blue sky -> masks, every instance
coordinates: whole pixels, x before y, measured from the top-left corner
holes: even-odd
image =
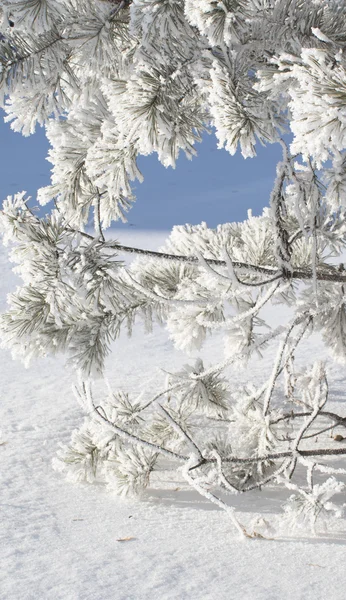
[[[144,177],[144,183],[135,182],[136,203],[128,215],[127,225],[115,224],[121,228],[135,227],[139,229],[170,229],[173,225],[189,223],[196,224],[205,220],[210,227],[214,227],[219,223],[244,220],[248,208],[252,208],[254,214],[260,214],[263,207],[268,205],[270,192],[274,181],[276,164],[281,155],[281,149],[278,144],[264,148],[258,145],[258,156],[254,159],[244,159],[239,152],[233,157],[224,150],[217,150],[216,138],[212,135],[206,135],[202,144],[197,145],[198,156],[191,161],[182,156],[178,161],[176,169],[167,169],[160,165],[154,156],[140,158],[139,165]],[[9,194],[25,190],[35,199],[37,189],[49,183],[51,165],[46,159],[49,146],[43,131],[40,127],[36,134],[27,138],[11,130],[9,124],[3,122],[1,117],[0,126],[1,143],[0,148],[0,202]]]

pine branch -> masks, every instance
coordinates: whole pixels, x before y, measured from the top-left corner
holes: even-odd
[[[126,441],[137,444],[142,447],[151,449],[167,457],[182,461],[187,461],[189,457],[174,452],[163,447],[140,438],[140,437],[125,430],[109,420],[100,410],[99,407],[95,406],[90,398],[89,399],[90,415],[94,416],[97,421],[105,425]]]
[[[198,264],[201,259],[197,256],[193,256],[177,255],[123,245],[116,242],[107,242],[107,246],[118,251],[127,254],[150,257],[168,261],[192,264]],[[260,286],[275,281],[280,278],[287,279],[287,276],[279,272],[277,268],[250,264],[237,261],[233,261],[234,268],[247,274],[262,274],[274,277],[268,281],[255,283],[252,286]],[[339,283],[346,283],[346,274],[342,275],[342,270],[338,264],[334,266],[330,265],[327,269],[318,269],[316,273],[317,280]],[[312,280],[314,275],[313,271],[309,269],[295,269],[290,272],[289,279],[307,281]],[[202,258],[209,265],[223,267],[227,267],[226,261],[217,259]],[[95,239],[91,235],[84,232],[68,228],[69,231],[80,235],[89,239]]]

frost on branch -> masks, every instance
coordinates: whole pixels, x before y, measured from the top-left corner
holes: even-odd
[[[313,332],[321,335],[332,358],[345,361],[346,338],[344,301],[345,203],[345,82],[346,6],[337,0],[227,0],[217,3],[210,0],[61,0],[0,0],[0,101],[14,130],[30,136],[38,124],[43,125],[50,143],[51,184],[38,191],[38,201],[51,212],[41,218],[30,208],[24,192],[5,199],[0,216],[0,226],[22,284],[8,298],[8,311],[0,317],[1,342],[28,363],[34,357],[63,352],[80,377],[79,400],[86,418],[67,446],[60,449],[55,466],[75,481],[101,481],[121,494],[138,493],[173,476],[227,512],[240,535],[248,534],[231,509],[232,496],[271,486],[295,492],[286,513],[313,524],[324,511],[335,512],[329,499],[342,490],[344,469],[334,462],[346,453],[343,446],[336,447],[331,432],[345,428],[345,416],[332,411],[328,379],[329,362],[305,366],[299,349]],[[103,232],[115,221],[126,219],[144,175],[138,169],[138,156],[154,154],[165,167],[175,167],[181,153],[192,159],[205,131],[212,132],[231,155],[239,149],[245,158],[255,156],[257,144],[280,143],[283,149],[267,210],[240,223],[229,222],[210,230],[206,224],[176,226],[159,253],[126,247]],[[143,389],[136,399],[125,391],[94,386],[93,377],[104,378],[107,357],[123,328],[130,334],[138,321],[149,331],[157,321],[165,326],[175,347],[193,356],[190,363],[168,374],[155,390]],[[220,352],[218,362],[210,363],[195,354],[203,351],[212,335]],[[281,322],[273,325],[270,314],[276,304],[284,306]],[[252,366],[265,355],[269,357],[259,375],[253,381]],[[289,130],[294,136],[289,147],[280,137]],[[125,265],[125,255],[137,255],[133,263]],[[237,384],[241,368],[245,381]]]
[[[125,283],[122,277],[123,268],[112,245],[84,237],[68,228],[58,212],[54,212],[48,217],[39,220],[28,209],[22,195],[17,195],[13,200],[9,197],[4,205],[0,223],[5,233],[15,244],[11,254],[11,259],[19,264],[15,271],[23,278],[24,285],[10,296],[10,311],[1,316],[1,327],[5,339],[14,352],[28,361],[33,357],[65,351],[69,354],[71,362],[86,375],[101,373],[109,350],[110,341],[118,336],[122,324],[130,330],[138,311],[151,320],[152,306],[147,311],[148,303],[145,297],[141,297]]]
[[[309,490],[304,490],[290,484],[288,487],[296,491],[296,493],[291,495],[284,507],[287,524],[290,527],[295,529],[301,527],[303,529],[307,522],[315,532],[315,524],[318,518],[327,524],[333,514],[338,517],[342,516],[342,508],[329,501],[333,496],[340,493],[344,490],[345,484],[335,479],[335,477],[330,477],[321,484],[316,484]]]
[[[332,284],[320,286],[318,298],[321,306],[316,322],[316,326],[321,330],[324,341],[331,351],[336,360],[344,364],[346,360],[346,319],[345,294],[344,285],[336,284]]]

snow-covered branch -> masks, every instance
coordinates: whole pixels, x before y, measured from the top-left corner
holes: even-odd
[[[45,217],[30,207],[24,192],[5,199],[0,214],[0,228],[22,283],[8,298],[8,309],[0,318],[1,342],[27,363],[36,357],[63,353],[83,383],[77,396],[87,413],[82,428],[73,432],[70,444],[59,453],[58,467],[74,479],[102,480],[122,494],[142,491],[171,461],[186,483],[227,512],[240,533],[247,535],[221,493],[245,492],[276,484],[295,493],[287,513],[316,515],[343,486],[334,478],[342,473],[329,462],[342,458],[346,449],[334,446],[345,438],[328,436],[334,427],[345,427],[346,417],[328,410],[333,387],[328,388],[327,375],[331,359],[346,363],[346,272],[343,260],[346,248],[346,60],[345,56],[346,4],[335,0],[214,2],[210,0],[161,1],[151,0],[33,0],[29,2],[0,0],[0,102],[13,129],[30,136],[38,124],[44,126],[50,145],[51,183],[38,191],[38,203],[47,206]],[[242,223],[229,221],[212,230],[206,224],[175,226],[160,251],[127,246],[105,233],[114,222],[125,219],[143,176],[138,166],[139,156],[155,155],[164,167],[175,167],[182,152],[192,159],[205,131],[214,131],[220,148],[254,158],[258,144],[281,144],[284,158],[278,163],[268,206],[259,217],[250,213]],[[120,364],[122,335],[141,323],[147,331],[164,324],[175,348],[196,355],[214,335],[221,355],[207,366],[200,358],[166,375],[166,382],[142,391],[146,402],[121,390],[91,396],[90,380],[104,377],[107,357],[117,344]],[[309,366],[300,350],[311,334],[321,335],[327,353],[326,363]],[[296,478],[296,466],[307,470],[306,485]],[[281,137],[289,130],[293,137],[289,146]],[[242,386],[239,365],[248,369]],[[328,459],[328,467],[317,463],[318,455]],[[253,369],[265,354],[264,369]]]

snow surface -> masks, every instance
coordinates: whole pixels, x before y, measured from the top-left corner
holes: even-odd
[[[51,463],[60,442],[68,442],[72,429],[79,425],[82,415],[71,391],[73,376],[61,359],[48,359],[36,362],[28,370],[13,360],[6,350],[0,350],[1,372],[1,451],[0,600],[239,600],[344,600],[346,593],[346,522],[316,538],[289,532],[277,539],[239,540],[226,514],[177,482],[163,490],[151,489],[142,501],[121,499],[103,487],[68,483],[52,470]],[[159,329],[148,336],[136,328],[133,338],[122,337],[109,360],[107,376],[114,387],[138,391],[144,386],[153,390],[160,374],[157,365],[169,371],[187,362],[184,354],[174,351],[165,331]],[[266,514],[280,512],[278,497],[265,490],[241,498],[238,503],[242,521],[249,523],[260,509]],[[164,238],[164,232],[121,232],[121,242],[151,248],[157,248]],[[5,309],[5,296],[16,284],[3,248],[0,248],[0,310]],[[332,390],[341,413],[340,404],[345,398],[345,368],[331,366]],[[323,356],[324,350],[318,339],[303,348],[301,360]],[[222,349],[215,337],[202,354],[206,364],[221,355]],[[261,362],[253,362],[251,369],[252,377],[264,378],[270,364],[270,357]],[[284,309],[275,308],[271,316],[273,323],[285,320]],[[247,375],[239,372],[235,376],[239,381]]]

